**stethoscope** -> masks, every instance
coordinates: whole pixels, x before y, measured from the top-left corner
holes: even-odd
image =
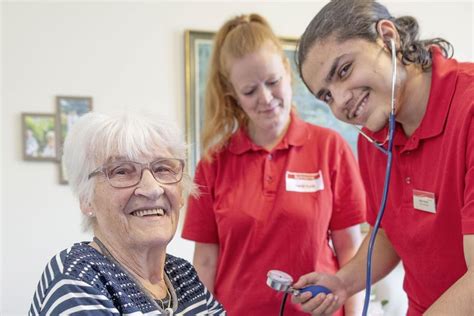
[[[389,121],[387,139],[382,143],[375,140],[366,134],[359,128],[354,126],[362,136],[375,146],[380,151],[387,155],[387,160],[382,199],[380,205],[375,224],[370,236],[367,255],[366,276],[366,283],[364,304],[362,316],[367,316],[368,308],[370,302],[371,282],[372,277],[371,268],[373,248],[375,243],[375,239],[384,213],[388,196],[388,191],[392,166],[392,161],[393,143],[395,128],[395,90],[397,74],[397,70],[396,49],[394,40],[390,38],[390,42],[392,65],[391,92],[391,108],[388,121]],[[270,270],[267,275],[267,285],[277,291],[285,292],[282,302],[279,315],[283,315],[285,305],[288,294],[297,295],[307,291],[311,292],[313,297],[321,293],[328,294],[332,292],[329,289],[320,285],[311,285],[298,290],[292,287],[293,281],[292,277],[286,273],[278,270]],[[388,140],[387,148],[384,147]]]

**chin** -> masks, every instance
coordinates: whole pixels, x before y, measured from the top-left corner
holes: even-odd
[[[380,117],[373,118],[372,120],[368,120],[364,126],[366,128],[372,132],[377,132],[381,130],[386,126],[388,122],[388,118],[382,117],[378,116]]]
[[[381,130],[382,128],[382,127],[370,125],[365,125],[364,127],[370,131],[374,133],[375,133]]]

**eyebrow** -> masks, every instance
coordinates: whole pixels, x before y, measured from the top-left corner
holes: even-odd
[[[334,61],[327,76],[326,76],[325,80],[327,83],[331,82],[338,67],[339,63],[341,59],[344,55],[340,55],[342,56],[338,56]]]

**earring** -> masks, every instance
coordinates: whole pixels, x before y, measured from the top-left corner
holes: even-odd
[[[89,217],[94,217],[94,213],[92,212],[88,212],[87,215]]]

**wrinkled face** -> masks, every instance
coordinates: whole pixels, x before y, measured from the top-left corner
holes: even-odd
[[[272,129],[279,131],[285,127],[289,119],[289,115],[291,107],[292,92],[291,87],[291,76],[281,57],[272,44],[266,43],[257,51],[246,55],[242,58],[233,60],[230,67],[230,80],[236,93],[236,97],[241,107],[249,118],[249,128],[257,133],[265,133]]]
[[[89,181],[96,181],[94,193],[90,209],[96,216],[94,228],[94,233],[107,239],[108,243],[130,247],[136,247],[166,246],[175,234],[179,217],[179,211],[181,207],[182,191],[180,182],[173,184],[160,185],[148,169],[144,169],[141,181],[135,186],[128,188],[115,188],[110,185],[105,175],[100,173]],[[169,152],[160,150],[155,157],[143,157],[138,162],[145,163],[150,162],[162,157],[172,158]],[[119,157],[107,161],[127,160]]]
[[[383,49],[383,43],[374,43],[361,39],[353,39],[340,42],[331,37],[325,40],[316,42],[310,50],[307,57],[302,66],[302,76],[313,94],[319,99],[327,103],[336,117],[340,120],[351,124],[362,125],[373,131],[378,131],[386,125],[390,111],[391,87],[391,59],[387,51]]]

